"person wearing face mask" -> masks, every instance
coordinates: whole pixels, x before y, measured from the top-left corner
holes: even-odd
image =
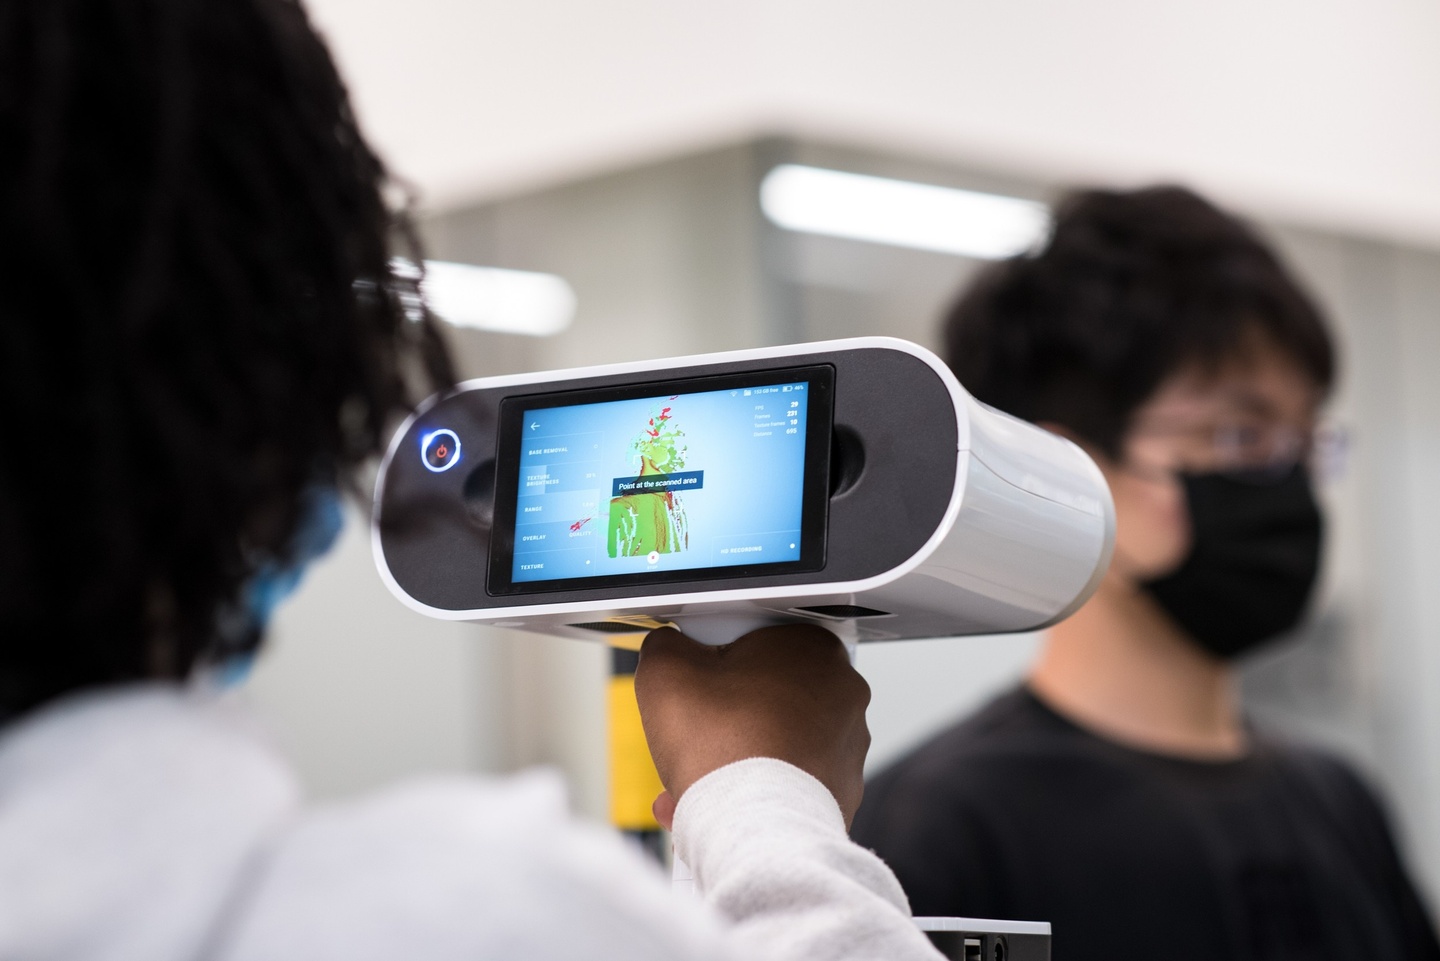
[[[1236,694],[1234,659],[1295,627],[1304,613],[1319,574],[1324,529],[1313,466],[1326,450],[1316,419],[1335,374],[1334,347],[1316,307],[1252,230],[1186,189],[1157,187],[1130,192],[1078,191],[1059,205],[1052,235],[1041,251],[993,266],[954,305],[946,326],[948,360],[962,383],[981,400],[1070,437],[1096,457],[1113,491],[1117,519],[1115,560],[1095,596],[1071,618],[1051,629],[1025,683],[926,743],[869,782],[851,834],[893,867],[918,914],[1049,920],[1057,961],[1152,959],[1440,959],[1434,926],[1402,864],[1385,813],[1372,791],[1343,761],[1251,727]]]

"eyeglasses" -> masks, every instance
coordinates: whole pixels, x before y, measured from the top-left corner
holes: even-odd
[[[1331,482],[1343,476],[1349,449],[1349,434],[1341,425],[1326,424],[1307,430],[1280,423],[1235,421],[1215,423],[1157,422],[1136,426],[1130,436],[1140,438],[1155,437],[1170,440],[1163,451],[1153,452],[1141,464],[1127,465],[1167,472],[1220,473],[1261,483],[1273,482],[1285,478],[1297,465],[1306,465],[1317,480]]]

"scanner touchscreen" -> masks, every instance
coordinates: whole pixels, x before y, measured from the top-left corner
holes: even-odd
[[[524,581],[799,559],[807,383],[796,383],[525,411],[511,580]]]
[[[773,371],[762,377],[699,379],[631,387],[615,400],[616,391],[519,396],[503,402],[499,501],[502,519],[501,562],[492,567],[491,590],[541,589],[559,582],[603,583],[594,579],[663,580],[723,567],[732,576],[756,568],[768,571],[819,567],[822,562],[831,370],[821,367]]]

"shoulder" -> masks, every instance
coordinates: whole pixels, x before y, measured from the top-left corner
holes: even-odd
[[[1088,737],[1052,713],[1024,688],[1018,688],[999,695],[975,713],[935,735],[870,778],[851,832],[857,841],[874,846],[899,844],[901,838],[914,837],[916,844],[941,832],[954,840],[982,837],[991,822],[1020,816],[1014,805],[1019,798],[1038,805],[1047,799],[1070,795],[1099,779],[1111,784],[1127,776],[1124,771],[1110,771],[1105,757],[1088,748]]]
[[[1257,746],[1271,761],[1283,780],[1285,790],[1296,793],[1339,821],[1353,825],[1354,819],[1359,818],[1388,833],[1388,818],[1379,795],[1366,776],[1350,761],[1328,748],[1300,743],[1271,735],[1261,735]]]
[[[0,957],[69,956],[66,947],[81,937],[101,937],[113,956],[167,958],[199,933],[226,902],[233,878],[273,826],[299,808],[299,788],[289,770],[238,706],[171,685],[152,684],[82,692],[44,707],[6,727],[0,735],[0,901],[0,914],[24,923],[0,925]]]
[[[1415,948],[1416,956],[1440,957],[1434,926],[1421,902],[1398,847],[1390,816],[1380,796],[1353,765],[1329,750],[1272,741],[1265,744],[1281,777],[1281,789],[1292,796],[1291,811],[1320,838],[1330,839],[1347,858],[1352,876],[1387,900],[1396,913],[1397,931]]]
[[[0,731],[0,903],[26,924],[0,927],[0,956],[60,956],[77,936],[102,937],[115,957],[218,957],[227,961],[425,958],[522,957],[536,961],[565,957],[608,958],[599,945],[629,959],[713,956],[725,939],[715,919],[697,903],[675,905],[660,874],[613,834],[570,817],[560,776],[542,771],[511,778],[450,777],[412,783],[353,801],[306,808],[290,771],[240,705],[171,686],[156,685],[76,697]],[[48,897],[59,885],[69,892],[61,904]]]
[[[632,957],[652,957],[635,942],[639,930],[659,955],[662,946],[672,954],[704,956],[698,947],[717,934],[709,915],[674,910],[661,874],[611,833],[576,821],[568,814],[562,781],[554,772],[538,771],[504,779],[436,778],[399,787],[362,800],[310,810],[278,837],[251,880],[240,922],[230,936],[226,959],[345,958],[349,961],[410,956],[436,959],[507,955],[533,958],[598,957],[596,945],[630,945]]]

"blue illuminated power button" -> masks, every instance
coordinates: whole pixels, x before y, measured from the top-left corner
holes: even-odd
[[[439,429],[425,435],[422,440],[422,461],[431,472],[444,472],[459,462],[461,450],[460,440],[454,432],[448,429]]]

